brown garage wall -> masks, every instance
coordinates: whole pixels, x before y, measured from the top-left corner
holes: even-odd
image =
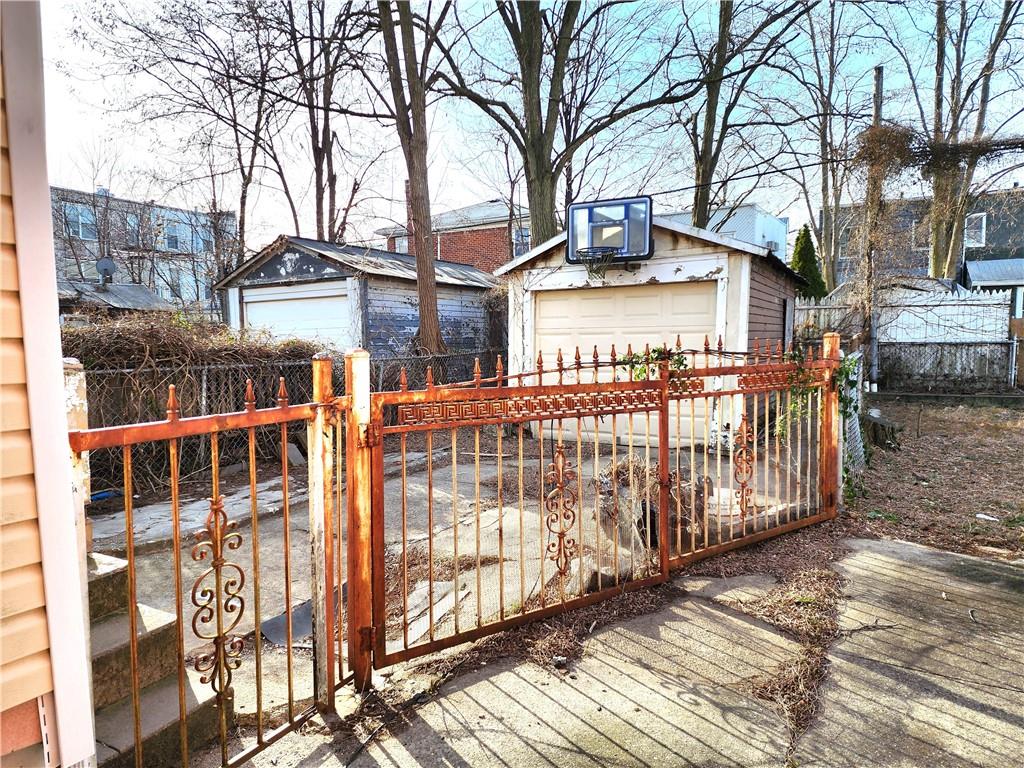
[[[748,335],[748,349],[752,351],[755,338],[763,342],[769,339],[773,347],[777,342],[786,340],[785,327],[786,307],[784,300],[792,307],[796,296],[795,281],[780,270],[773,266],[765,258],[751,257],[751,266]]]

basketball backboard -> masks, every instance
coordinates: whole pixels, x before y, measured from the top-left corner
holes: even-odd
[[[648,259],[653,253],[652,220],[652,202],[649,196],[575,203],[569,206],[567,214],[567,262],[575,264],[597,259],[624,262]]]

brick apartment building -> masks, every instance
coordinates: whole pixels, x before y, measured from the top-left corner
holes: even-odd
[[[517,206],[510,207],[507,202],[495,199],[438,214],[432,217],[433,234],[432,249],[438,259],[470,265],[487,272],[491,272],[530,248],[528,211]],[[375,233],[387,238],[386,249],[393,252],[415,254],[415,244],[409,236],[411,229],[411,211],[407,208],[407,225],[378,229]]]

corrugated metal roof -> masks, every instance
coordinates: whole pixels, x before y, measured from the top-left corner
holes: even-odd
[[[97,282],[57,280],[59,302],[68,304],[89,307],[145,311],[173,311],[175,307],[146,286],[127,283],[110,283],[103,287]]]
[[[971,283],[978,285],[1024,285],[1024,258],[971,261],[966,262]]]
[[[227,287],[235,279],[247,273],[249,269],[261,262],[270,254],[280,253],[290,245],[365,274],[416,281],[416,261],[414,256],[361,246],[346,245],[292,236],[283,236],[254,256],[217,284],[216,288]],[[490,274],[472,266],[439,260],[434,260],[436,281],[441,284],[486,288],[496,286],[498,281]]]
[[[431,216],[432,228],[436,231],[442,231],[486,224],[504,222],[509,220],[510,210],[508,202],[498,199],[481,202]],[[374,233],[386,236],[406,236],[408,232],[405,226],[398,225],[379,229]],[[524,219],[528,217],[526,210],[518,206],[513,206],[514,218]]]

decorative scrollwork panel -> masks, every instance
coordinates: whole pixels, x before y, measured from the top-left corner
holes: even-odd
[[[237,530],[237,522],[228,520],[222,498],[210,499],[210,510],[207,516],[204,529],[197,533],[197,542],[190,553],[195,562],[208,562],[209,566],[194,582],[191,592],[191,601],[196,608],[191,624],[195,637],[213,642],[213,650],[196,656],[193,663],[195,670],[201,674],[201,682],[210,684],[219,697],[230,696],[232,672],[240,666],[243,639],[232,633],[240,622],[244,609],[243,589],[246,577],[240,565],[225,558],[226,553],[239,549],[242,543],[241,535]]]
[[[564,578],[568,576],[571,562],[578,554],[578,542],[570,535],[576,522],[576,508],[578,497],[578,474],[566,457],[560,442],[556,448],[553,460],[548,466],[545,476],[545,483],[551,490],[545,495],[545,522],[547,529],[554,538],[547,543],[548,556],[555,564],[559,575]]]

